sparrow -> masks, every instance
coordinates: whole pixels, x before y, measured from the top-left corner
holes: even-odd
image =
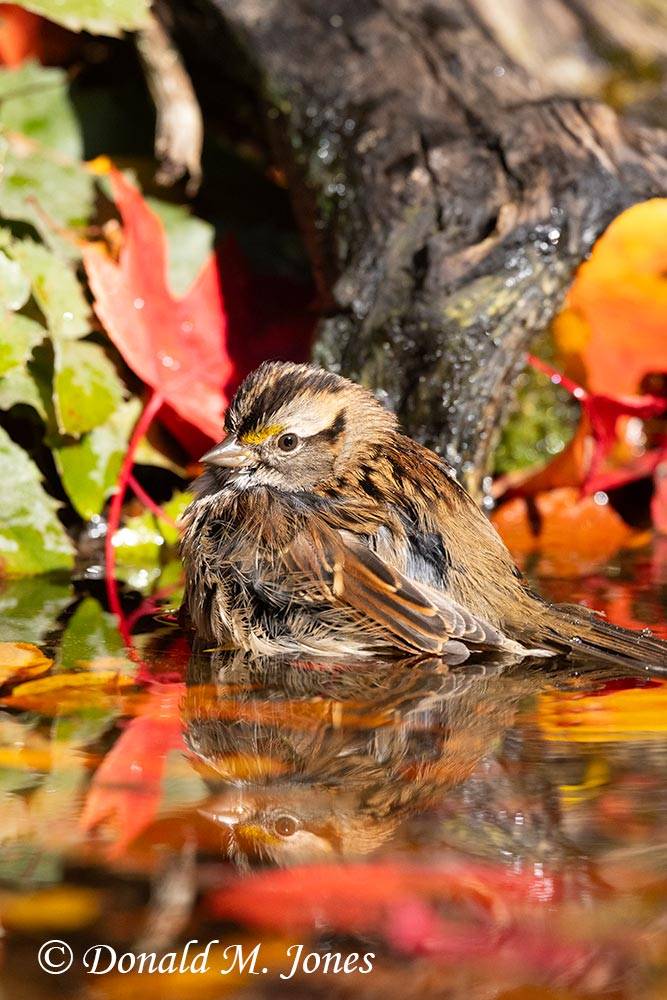
[[[639,633],[614,626],[582,606],[550,605],[531,590],[494,527],[457,479],[453,469],[442,457],[401,433],[396,418],[366,388],[316,366],[267,361],[242,382],[225,416],[225,439],[201,458],[206,470],[193,486],[195,497],[183,513],[181,551],[185,567],[184,613],[203,643],[241,649],[257,655],[368,656],[397,652],[443,656],[450,664],[464,661],[472,651],[497,650],[523,656],[561,654],[659,668],[667,666],[667,645],[646,631]]]

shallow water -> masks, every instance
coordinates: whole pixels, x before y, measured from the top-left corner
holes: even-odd
[[[667,993],[667,683],[660,679],[558,663],[479,660],[450,670],[435,661],[349,664],[288,663],[220,653],[192,653],[182,632],[150,603],[128,602],[122,640],[114,617],[103,610],[102,592],[55,581],[29,580],[5,584],[0,596],[4,639],[35,643],[54,663],[37,660],[28,650],[21,670],[4,668],[0,713],[0,911],[6,932],[2,945],[2,978],[6,997],[193,997],[444,997],[453,1000],[569,1000],[598,997],[664,1000]],[[586,600],[622,623],[666,633],[667,549],[654,546],[585,579],[540,581],[540,588],[559,600]],[[57,937],[72,949],[72,966],[63,975],[49,975],[37,965],[40,946]],[[258,942],[255,964],[241,973],[228,946],[242,945],[249,961]],[[42,960],[57,967],[66,953],[51,950]]]

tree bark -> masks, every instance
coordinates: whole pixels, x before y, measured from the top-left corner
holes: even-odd
[[[374,388],[398,414],[408,433],[445,454],[474,491],[479,490],[509,406],[529,339],[548,323],[559,306],[575,269],[611,220],[627,206],[667,190],[667,134],[620,120],[608,107],[590,100],[554,97],[554,88],[513,61],[480,13],[478,0],[205,0],[209,18],[215,10],[221,32],[230,32],[252,72],[252,84],[260,91],[275,155],[288,178],[296,216],[303,232],[324,306],[313,352],[317,360]],[[204,45],[214,47],[210,21]]]

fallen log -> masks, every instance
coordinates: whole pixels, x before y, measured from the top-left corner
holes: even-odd
[[[304,236],[324,308],[313,351],[317,360],[381,391],[410,434],[445,454],[473,491],[480,491],[530,338],[547,325],[559,306],[575,270],[609,222],[628,205],[667,192],[667,133],[619,118],[611,109],[591,99],[563,97],[512,59],[480,13],[480,0],[201,0],[184,6],[173,0],[171,16],[209,77],[227,52],[221,72],[228,73],[230,51],[249,91],[259,97],[275,158],[287,176],[295,214]]]

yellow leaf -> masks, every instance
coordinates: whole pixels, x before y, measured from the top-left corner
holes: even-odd
[[[55,886],[24,894],[8,896],[0,899],[0,911],[3,925],[10,929],[26,932],[45,931],[52,930],[62,932],[77,930],[91,924],[99,917],[101,910],[100,894],[97,890],[68,886]]]
[[[133,686],[133,681],[121,675],[116,670],[101,670],[96,672],[84,671],[75,673],[59,674],[18,685],[13,692],[15,696],[32,695],[62,691],[67,689],[86,688],[98,688],[109,689]]]
[[[126,690],[134,686],[133,680],[115,670],[99,670],[57,674],[18,685],[9,696],[0,700],[7,706],[42,712],[44,714],[66,713],[82,709],[111,707],[113,699],[117,698]]]
[[[16,642],[0,642],[0,685],[4,685],[12,681],[38,676],[48,671],[52,664],[53,660],[44,655],[38,647],[30,643]]]
[[[636,740],[639,735],[644,739],[664,740],[667,729],[667,682],[655,681],[649,687],[585,694],[570,692],[553,692],[540,695],[538,700],[537,717],[540,728],[545,738],[551,741],[586,742],[611,742]]]

